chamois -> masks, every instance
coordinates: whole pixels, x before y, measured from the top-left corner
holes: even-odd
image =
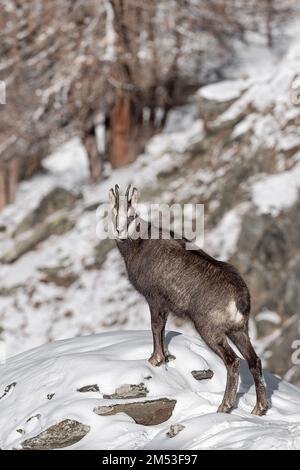
[[[137,212],[137,189],[129,186],[124,196],[120,196],[118,184],[114,189],[110,189],[109,196],[111,207],[113,231],[117,246],[125,262],[129,279],[132,285],[142,294],[149,304],[154,349],[149,361],[154,367],[175,358],[169,352],[165,342],[165,327],[168,315],[171,311],[176,316],[189,318],[204,341],[223,361],[227,370],[227,381],[224,396],[218,412],[229,413],[235,405],[238,384],[240,360],[228,342],[228,337],[238,349],[247,362],[254,379],[256,389],[257,401],[252,414],[260,416],[267,412],[268,404],[266,389],[263,381],[261,361],[257,355],[251,343],[248,332],[248,326],[250,311],[250,295],[247,285],[235,267],[228,263],[217,260],[200,249],[194,250],[186,250],[186,239],[175,239],[172,233],[168,239],[164,237],[149,238],[142,236],[143,230],[152,230],[151,223],[140,218]],[[140,235],[136,236],[137,223]]]

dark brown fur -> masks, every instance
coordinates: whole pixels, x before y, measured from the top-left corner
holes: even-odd
[[[250,295],[246,284],[237,270],[230,264],[216,260],[201,250],[187,250],[185,246],[187,240],[165,239],[116,239],[117,245],[125,262],[130,282],[146,299],[150,307],[154,349],[153,354],[149,360],[152,365],[158,365],[173,358],[167,350],[164,331],[169,311],[177,316],[189,318],[202,338],[215,353],[222,358],[227,369],[227,384],[223,400],[218,412],[230,412],[234,406],[237,392],[240,360],[228,343],[227,337],[233,342],[247,361],[255,382],[257,397],[257,402],[252,414],[263,415],[268,407],[266,392],[262,377],[261,362],[254,350],[248,335],[248,323],[250,311]],[[130,199],[127,206],[130,207]]]

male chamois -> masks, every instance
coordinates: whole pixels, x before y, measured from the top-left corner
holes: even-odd
[[[114,234],[118,248],[125,262],[130,282],[146,299],[150,308],[154,350],[149,360],[153,366],[157,366],[171,359],[176,359],[169,354],[165,341],[165,327],[169,311],[177,316],[190,318],[199,334],[206,343],[223,361],[227,369],[227,382],[223,400],[217,411],[227,413],[231,411],[235,404],[238,382],[240,360],[228,343],[227,337],[232,341],[246,360],[254,379],[256,390],[257,402],[251,414],[264,415],[269,407],[262,375],[261,361],[256,354],[248,335],[248,325],[250,310],[250,295],[246,284],[237,270],[230,264],[216,260],[201,250],[187,250],[185,244],[187,240],[169,239],[155,239],[132,236],[137,223],[145,230],[151,228],[150,224],[140,218],[137,213],[137,189],[128,187],[124,197],[120,195],[118,184],[109,193]]]

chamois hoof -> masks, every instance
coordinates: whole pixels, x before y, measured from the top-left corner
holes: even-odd
[[[217,412],[220,413],[224,413],[229,414],[232,410],[233,408],[234,407],[227,404],[223,404],[223,402],[218,408]]]
[[[251,413],[252,415],[257,416],[262,416],[266,414],[269,407],[268,408],[268,404],[263,405],[261,404],[256,404],[254,408]]]
[[[171,361],[176,360],[176,357],[173,355],[169,353],[167,353],[166,352],[165,357],[166,362],[170,362]]]
[[[165,362],[165,360],[164,356],[158,355],[152,355],[148,360],[152,366],[157,367],[161,365]]]

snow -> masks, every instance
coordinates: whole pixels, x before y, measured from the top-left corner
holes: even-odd
[[[8,385],[16,381],[16,385],[0,400],[0,448],[5,449],[20,448],[22,441],[38,434],[49,427],[65,419],[73,419],[91,427],[89,434],[68,449],[272,449],[300,449],[300,390],[266,373],[265,377],[272,406],[265,417],[255,417],[250,414],[256,399],[254,385],[246,364],[242,361],[237,407],[231,415],[217,414],[216,410],[222,399],[226,380],[226,372],[223,363],[198,337],[193,337],[169,331],[167,335],[170,351],[176,356],[176,360],[158,368],[152,367],[147,360],[152,350],[152,337],[150,331],[107,332],[99,335],[81,337],[52,343],[11,358],[0,369],[0,397]],[[114,416],[97,416],[93,411],[93,407],[113,404],[111,400],[103,399],[103,394],[113,393],[116,388],[124,384],[137,384],[144,382],[149,391],[147,399],[166,397],[177,401],[173,414],[168,421],[156,426],[137,425],[128,415],[122,413]],[[214,373],[212,380],[196,381],[191,374],[191,370],[200,370],[210,368]],[[181,424],[186,427],[174,438],[169,438],[166,434],[172,424]],[[98,384],[100,392],[79,393],[77,389],[90,384]],[[124,401],[142,401],[146,399],[139,398]],[[51,400],[46,395],[55,394]]]
[[[267,321],[269,322],[277,325],[281,323],[282,320],[281,319],[277,312],[272,311],[268,310],[265,310],[256,315],[256,321]]]
[[[197,94],[201,97],[207,100],[217,101],[224,102],[231,101],[240,97],[241,93],[247,88],[248,84],[245,80],[226,80],[217,83],[205,86],[200,89]]]
[[[110,1],[105,1],[104,4],[106,12],[106,50],[104,55],[103,60],[115,62],[116,58],[115,44],[116,40],[116,34],[114,30],[114,13],[113,8]]]
[[[0,361],[36,346],[59,339],[67,341],[49,344],[34,352],[11,358],[1,370],[1,383],[5,388],[9,370],[17,374],[27,396],[30,390],[36,390],[26,406],[19,394],[20,405],[13,411],[10,405],[0,421],[9,423],[10,429],[2,438],[6,447],[19,445],[21,437],[14,430],[23,426],[33,435],[59,419],[78,416],[92,426],[92,432],[75,447],[82,448],[97,445],[123,447],[200,448],[299,447],[299,423],[294,430],[289,413],[299,422],[299,409],[292,404],[299,399],[299,393],[284,383],[267,376],[274,390],[274,408],[263,419],[250,417],[249,412],[254,403],[253,386],[240,401],[238,410],[225,418],[214,413],[223,393],[224,368],[213,355],[204,348],[199,339],[177,336],[172,338],[172,347],[182,353],[182,360],[153,371],[151,396],[166,395],[179,400],[171,422],[151,429],[137,426],[127,416],[99,417],[92,413],[94,397],[79,395],[74,384],[99,381],[100,388],[104,386],[106,392],[129,380],[141,381],[142,373],[150,367],[146,361],[151,349],[150,333],[126,330],[150,329],[150,316],[146,302],[129,284],[122,259],[114,247],[99,271],[84,269],[93,259],[94,250],[99,241],[96,234],[98,220],[95,212],[84,210],[90,205],[107,202],[108,189],[117,182],[123,189],[130,183],[136,185],[150,202],[207,202],[207,206],[212,213],[220,204],[217,184],[227,170],[225,165],[215,170],[213,164],[210,168],[202,158],[195,158],[188,171],[184,172],[190,148],[206,137],[203,123],[198,117],[197,105],[189,105],[170,112],[164,132],[149,141],[144,154],[128,167],[105,171],[105,178],[97,186],[88,183],[88,160],[80,139],[73,139],[44,161],[46,172],[20,184],[15,203],[5,208],[0,215],[0,224],[7,227],[6,233],[0,233],[0,252],[5,253],[13,244],[11,233],[27,213],[37,207],[42,197],[58,186],[83,193],[83,197],[69,213],[76,222],[74,229],[61,237],[52,237],[10,266],[0,264],[0,289],[14,289],[13,295],[0,295]],[[300,109],[293,100],[299,89],[299,33],[295,30],[294,41],[287,56],[270,58],[272,53],[254,37],[248,55],[241,51],[246,60],[227,75],[230,79],[203,88],[199,91],[211,99],[223,101],[236,100],[214,123],[221,126],[229,120],[237,121],[231,136],[235,140],[245,136],[249,158],[256,158],[255,152],[262,153],[266,148],[279,154],[296,148],[300,142],[297,124],[300,114]],[[287,158],[280,159],[274,175],[261,174],[246,182],[251,201],[246,203],[238,201],[206,235],[204,250],[226,261],[236,252],[243,216],[253,202],[261,213],[277,214],[297,201],[300,182],[300,153],[290,158],[292,168],[286,169]],[[42,282],[40,268],[51,267],[59,264],[66,265],[66,269],[80,277],[67,289]],[[183,368],[183,363],[198,368],[209,366],[218,374],[210,383],[198,384]],[[165,435],[169,425],[181,422],[187,427],[176,438],[170,439]],[[190,334],[195,331],[190,324],[180,325],[170,318],[168,328]],[[66,387],[66,392],[57,393],[53,402],[46,400],[44,390],[51,393],[52,386],[59,388],[59,381]],[[262,312],[256,319],[278,322],[277,312]],[[228,163],[236,157],[236,151],[231,147],[221,155],[222,161]],[[93,337],[70,340],[65,339],[109,330],[113,332]],[[0,400],[0,407],[10,402],[18,391],[17,387],[10,395]],[[40,408],[44,411],[41,420],[34,419],[25,425],[26,418],[38,413]],[[110,30],[106,53],[113,53],[113,31]],[[270,340],[280,333],[279,329],[261,343],[261,351]],[[125,346],[139,359],[128,361]],[[169,174],[167,187],[162,187],[161,174]],[[108,364],[102,341],[107,345],[107,354],[116,358]],[[103,426],[109,426],[107,435],[99,442],[98,436],[103,434]],[[244,375],[242,389],[253,382]],[[100,144],[102,131],[100,126],[97,130]],[[216,153],[212,152],[212,161],[219,152],[216,145]],[[111,374],[115,366],[120,376]],[[201,353],[195,358],[193,348]],[[106,28],[111,27],[108,14]],[[59,344],[67,350],[62,354]]]
[[[244,135],[251,130],[257,118],[257,114],[253,113],[244,118],[244,119],[235,126],[232,132],[232,138],[235,139],[240,137]]]
[[[260,213],[270,213],[273,215],[277,215],[280,211],[293,205],[298,200],[298,193],[300,186],[300,164],[298,163],[290,170],[278,174],[266,175],[260,178],[261,179],[252,185],[252,198]]]
[[[201,141],[203,137],[203,122],[200,120],[196,120],[191,123],[187,129],[179,131],[173,132],[166,132],[162,135],[155,136],[151,140],[146,146],[146,152],[149,153],[155,157],[162,154],[167,151],[174,151],[180,153],[185,152],[191,144]]]
[[[0,105],[2,105],[6,104],[6,87],[5,82],[4,82],[0,80]]]
[[[13,295],[0,295],[0,322],[1,328],[0,339],[5,340],[7,357],[56,339],[61,339],[82,334],[89,334],[109,329],[130,329],[148,328],[150,324],[150,317],[146,301],[132,288],[127,279],[123,261],[116,248],[112,249],[101,269],[87,270],[83,268],[94,260],[94,250],[100,240],[97,235],[100,222],[95,211],[85,211],[84,208],[93,204],[107,203],[108,189],[117,183],[124,189],[131,182],[143,191],[159,187],[159,175],[164,172],[177,171],[185,162],[185,153],[192,144],[203,139],[203,122],[197,119],[191,106],[170,113],[166,131],[150,140],[144,153],[131,165],[108,172],[108,176],[95,186],[88,182],[88,165],[85,151],[79,139],[71,140],[44,161],[47,172],[35,176],[29,181],[21,182],[18,188],[16,201],[1,212],[0,223],[8,227],[4,234],[0,233],[0,250],[3,254],[14,245],[14,239],[9,235],[29,212],[37,207],[42,197],[58,186],[77,192],[83,192],[83,199],[78,201],[73,210],[67,214],[77,222],[74,229],[62,236],[49,238],[11,265],[0,264],[0,281],[1,289],[15,289]],[[78,275],[79,279],[67,289],[48,283],[40,282],[43,276],[40,269],[58,266],[66,266],[67,271]],[[175,323],[171,319],[169,327],[176,328]],[[189,332],[192,328],[188,326],[183,329]]]
[[[202,201],[209,198],[210,187],[216,178],[222,178],[222,174],[201,167],[194,169],[187,184],[180,172],[186,161],[186,154],[193,144],[201,141],[205,135],[202,121],[198,119],[195,104],[173,110],[169,115],[165,131],[149,141],[144,154],[129,166],[106,172],[108,176],[95,186],[88,182],[88,164],[84,148],[78,139],[73,139],[45,160],[46,173],[37,175],[29,181],[22,182],[19,186],[15,203],[5,208],[0,215],[0,224],[6,225],[8,231],[0,236],[0,249],[3,254],[11,247],[14,241],[9,235],[28,212],[36,207],[43,196],[56,187],[60,186],[83,193],[83,198],[69,215],[77,222],[75,228],[62,237],[52,237],[11,265],[0,265],[0,288],[15,289],[14,295],[0,296],[0,323],[2,330],[0,337],[6,342],[6,352],[8,357],[49,341],[107,330],[150,328],[150,318],[146,302],[131,286],[127,279],[122,259],[116,249],[112,250],[100,270],[87,270],[83,268],[93,260],[94,249],[99,242],[96,232],[99,221],[94,211],[84,211],[86,206],[107,202],[107,194],[110,187],[117,183],[124,189],[131,182],[144,192],[157,191],[158,197],[147,197],[147,202]],[[274,210],[274,200],[281,207],[293,201],[297,192],[299,177],[297,169],[278,175],[261,175],[253,187],[253,201],[265,210]],[[226,213],[217,225],[206,234],[204,250],[226,261],[235,251],[240,232],[242,217],[249,207],[243,202]],[[66,265],[69,271],[79,276],[78,280],[67,289],[51,284],[42,284],[40,268],[51,267],[59,264]],[[179,326],[171,318],[168,327],[189,333],[193,330],[190,325]],[[165,188],[161,188],[160,175],[173,173],[171,184]],[[277,179],[286,178],[282,183],[283,191],[274,191],[274,183],[277,189]],[[210,202],[210,207],[219,203],[215,199]]]
[[[76,177],[81,181],[87,179],[89,174],[88,158],[84,147],[81,142],[79,138],[74,138],[59,148],[59,150],[55,152],[44,160],[43,159],[43,164],[44,168],[53,173],[54,175],[64,173],[64,177],[65,176],[70,173]],[[74,180],[71,181],[74,183]]]
[[[235,44],[235,58],[232,64],[225,70],[226,76],[237,79],[241,79],[253,81],[267,77],[271,71],[275,68],[279,61],[282,51],[275,48],[270,48],[268,47],[264,36],[257,32],[252,32],[248,31],[246,34],[246,41],[237,41]],[[293,38],[293,34],[290,34],[290,38]],[[294,32],[298,32],[296,28]]]
[[[291,41],[288,51],[282,58],[275,61],[266,61],[263,68],[257,65],[256,72],[254,76],[247,79],[248,87],[241,97],[234,102],[223,114],[216,119],[215,125],[220,126],[227,122],[239,120],[247,115],[247,119],[252,125],[255,133],[256,124],[262,131],[262,137],[269,129],[270,119],[274,119],[270,125],[283,131],[290,118],[290,113],[293,112],[294,116],[299,114],[299,109],[295,108],[293,96],[297,90],[293,90],[297,79],[299,69],[300,59],[299,32],[297,32]],[[261,145],[265,146],[262,138]],[[265,119],[266,129],[264,125],[263,120]],[[277,131],[280,140],[280,132]],[[250,110],[255,114],[253,116]],[[265,66],[269,63],[269,67]]]
[[[241,229],[241,217],[249,207],[247,203],[241,203],[241,204],[227,212],[216,227],[209,232],[205,237],[205,246],[211,253],[217,254],[218,258],[225,261],[228,260],[235,251]]]

